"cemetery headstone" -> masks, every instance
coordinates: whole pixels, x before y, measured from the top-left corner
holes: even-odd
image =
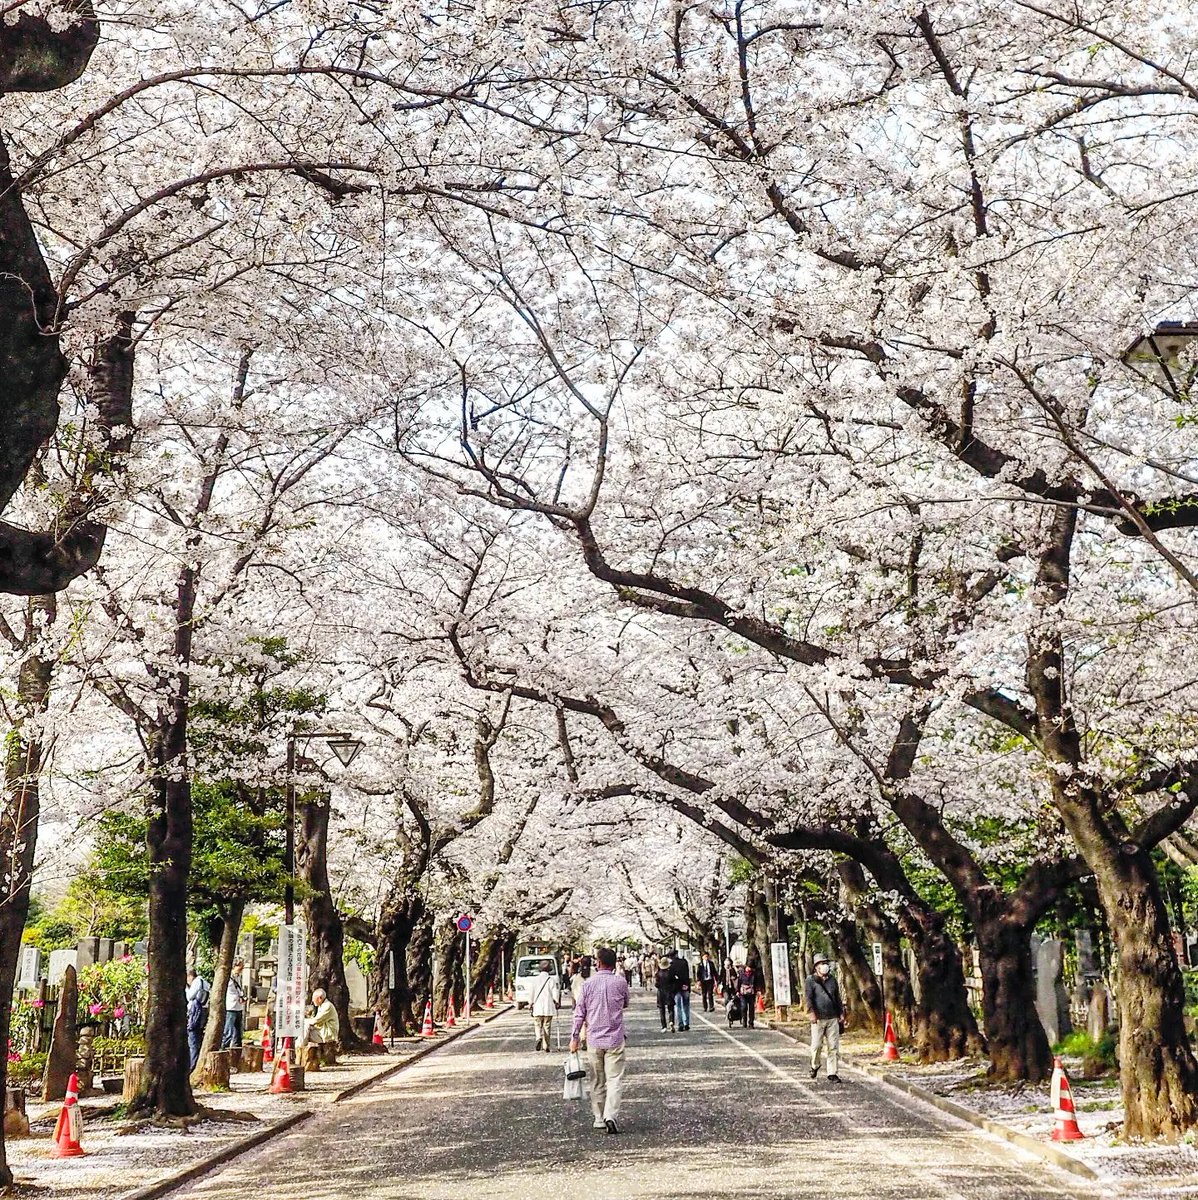
[[[99,957],[100,937],[87,937],[80,940],[77,945],[76,971],[81,971],[87,967],[100,961]]]
[[[1068,997],[1062,981],[1063,949],[1061,942],[1053,938],[1034,946],[1034,960],[1036,971],[1036,1006],[1050,1044],[1054,1044],[1072,1030]]]
[[[17,988],[26,988],[31,989],[36,987],[41,977],[41,950],[35,946],[26,945],[22,946],[17,984]]]
[[[51,951],[49,958],[48,981],[52,986],[61,983],[68,966],[78,970],[78,964],[77,949],[60,949]]]
[[[65,972],[43,1080],[42,1100],[60,1100],[65,1098],[67,1085],[71,1074],[75,1071],[78,1050],[76,1019],[78,1000],[77,976],[74,967],[68,965]]]

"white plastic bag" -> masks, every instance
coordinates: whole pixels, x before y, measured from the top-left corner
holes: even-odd
[[[571,1052],[567,1056],[563,1066],[564,1074],[563,1099],[569,1101],[576,1101],[586,1098],[586,1074],[580,1056],[577,1052]]]

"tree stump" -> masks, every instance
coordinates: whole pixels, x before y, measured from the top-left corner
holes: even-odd
[[[71,1074],[76,1070],[77,1048],[76,1016],[78,1004],[77,976],[73,966],[67,964],[61,989],[57,1012],[43,1078],[42,1100],[60,1100],[65,1098],[67,1085]]]
[[[261,1072],[263,1065],[263,1050],[261,1046],[243,1045],[240,1052],[239,1067],[240,1072],[255,1073]]]
[[[199,1085],[201,1089],[209,1091],[228,1091],[230,1086],[230,1070],[233,1051],[226,1049],[208,1052],[203,1061]]]
[[[303,1047],[303,1067],[306,1072],[315,1072],[320,1070],[322,1066],[322,1047],[318,1044],[308,1044]]]
[[[5,1136],[21,1136],[28,1135],[30,1131],[29,1121],[26,1112],[26,1094],[24,1088],[8,1088],[5,1092],[5,1098],[3,1116],[3,1131]]]
[[[145,1060],[143,1056],[133,1056],[125,1059],[122,1098],[123,1102],[127,1105],[133,1101],[141,1089]]]

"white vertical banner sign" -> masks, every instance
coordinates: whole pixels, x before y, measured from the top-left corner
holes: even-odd
[[[878,942],[874,942],[871,947],[872,951],[873,965],[874,973],[880,980],[883,975],[883,944]]]
[[[307,989],[306,930],[302,921],[298,921],[293,925],[280,925],[278,939],[278,969],[276,985],[276,1012],[275,1037],[301,1038],[304,1033],[304,1014]]]
[[[791,998],[789,960],[789,948],[786,942],[773,942],[771,946],[771,953],[773,980],[774,1004],[779,1007],[788,1006],[792,1003]]]

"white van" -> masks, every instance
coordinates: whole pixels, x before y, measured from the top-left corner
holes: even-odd
[[[551,976],[558,985],[562,984],[557,959],[552,955],[521,956],[516,960],[514,993],[518,1010],[530,1004],[533,984],[541,972],[542,963],[548,961],[551,965]]]

